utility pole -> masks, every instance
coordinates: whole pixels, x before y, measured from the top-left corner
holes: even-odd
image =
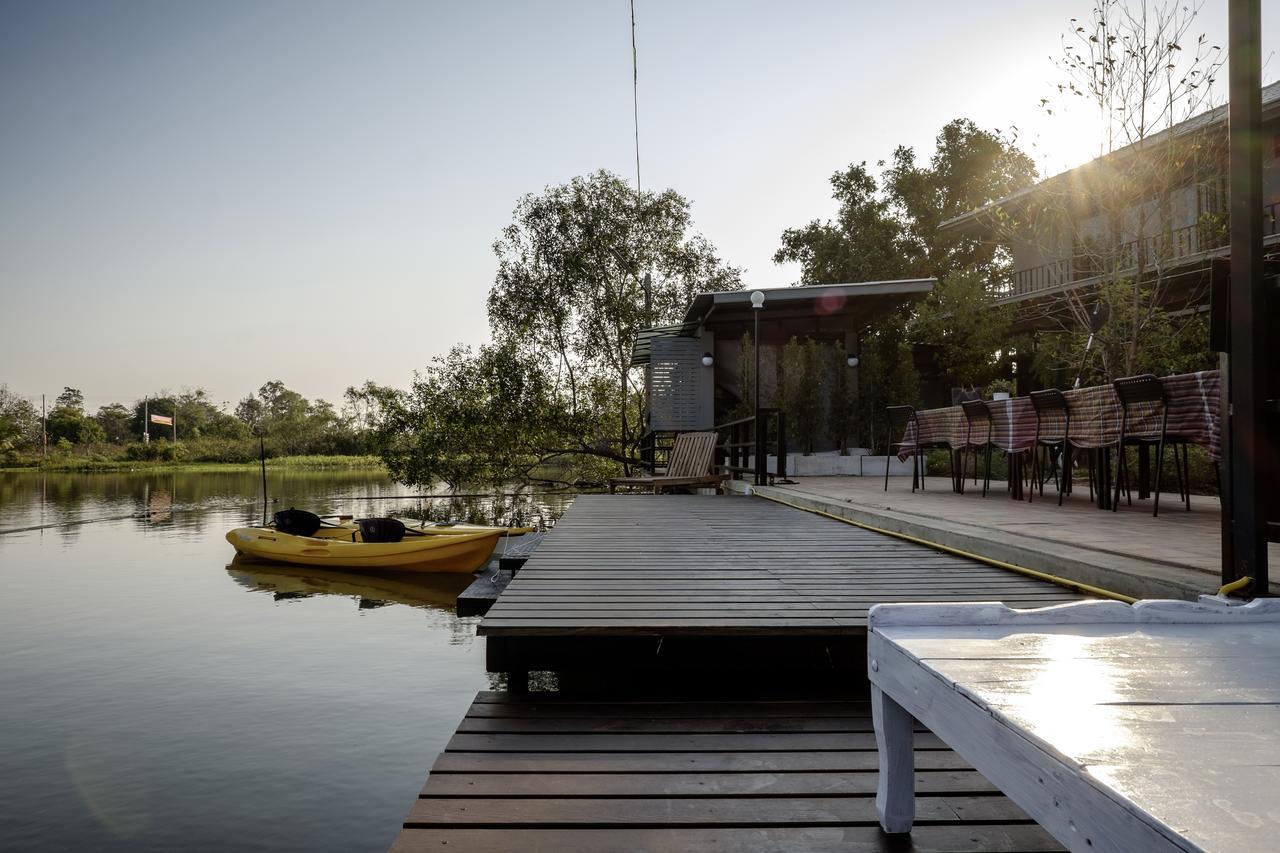
[[[1275,444],[1267,429],[1269,347],[1274,346],[1263,276],[1263,239],[1261,81],[1261,0],[1229,0],[1229,112],[1230,258],[1229,353],[1224,393],[1228,402],[1228,452],[1222,463],[1227,470],[1224,510],[1231,513],[1230,537],[1223,535],[1223,583],[1250,576],[1253,580],[1253,596],[1268,595],[1267,514],[1277,466]]]
[[[144,444],[149,444],[149,398],[144,398],[144,411],[143,434],[143,440]]]
[[[47,418],[46,395],[42,394],[42,415],[41,419],[42,425],[42,459],[47,459]]]

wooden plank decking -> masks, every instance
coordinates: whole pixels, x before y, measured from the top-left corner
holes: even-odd
[[[488,637],[735,635],[774,636],[804,634],[865,636],[866,611],[877,602],[999,600],[1015,607],[1045,606],[1083,598],[1068,589],[756,498],[716,496],[619,496],[581,495],[482,621],[478,633]]]
[[[717,496],[581,496],[499,598],[478,629],[487,639],[489,670],[511,673],[517,687],[529,670],[555,670],[562,694],[481,693],[433,769],[420,797],[413,803],[393,850],[534,851],[930,851],[958,853],[1059,850],[1054,840],[929,732],[917,734],[918,820],[910,839],[890,838],[879,831],[874,804],[878,757],[868,704],[855,695],[866,688],[866,613],[875,602],[999,600],[1027,608],[1080,599],[1067,589],[759,499]]]
[[[879,831],[874,806],[878,756],[867,702],[847,700],[731,701],[589,701],[563,697],[481,692],[433,769],[420,796],[412,805],[392,851],[646,851],[928,851],[956,853],[1060,850],[1052,838],[931,734],[922,731],[915,738],[919,819],[909,841],[887,837]]]

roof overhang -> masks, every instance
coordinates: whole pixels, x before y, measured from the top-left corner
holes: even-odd
[[[922,299],[929,294],[937,283],[936,279],[927,278],[760,289],[765,298],[761,311],[761,320],[810,317],[817,318],[838,317],[847,318],[851,330],[860,330],[904,303]],[[728,326],[740,327],[755,320],[750,297],[752,291],[738,291],[704,293],[696,295],[686,312],[683,328],[685,334],[695,334],[703,328],[714,330]]]
[[[678,336],[682,334],[683,328],[682,324],[673,326],[659,327],[648,329],[643,329],[638,332],[633,347],[630,363],[632,367],[643,365],[650,362],[652,351],[652,342],[655,337]]]
[[[1104,165],[1121,166],[1127,157],[1136,156],[1142,149],[1135,143],[1048,178],[981,207],[943,221],[938,226],[939,231],[962,235],[975,236],[989,230],[1003,215],[1016,212],[1042,190],[1077,178],[1083,173],[1102,170]],[[1142,146],[1148,148],[1171,137],[1180,137],[1200,132],[1212,127],[1225,125],[1228,118],[1227,107],[1223,105],[1196,115],[1145,138]],[[1280,116],[1280,80],[1261,87],[1262,121],[1268,121]]]
[[[828,326],[836,324],[852,332],[860,331],[903,304],[925,298],[937,283],[936,279],[924,278],[843,284],[815,285],[759,289],[766,297],[759,313],[761,322],[814,320]],[[631,366],[649,363],[653,338],[661,336],[698,337],[704,329],[719,334],[739,334],[750,329],[756,318],[750,297],[752,290],[699,293],[690,303],[683,322],[677,325],[639,331],[633,348]]]

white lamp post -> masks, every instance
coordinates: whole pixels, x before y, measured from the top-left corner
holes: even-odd
[[[760,387],[760,352],[761,346],[759,332],[759,316],[765,300],[765,294],[757,289],[750,294],[750,300],[752,305],[754,318],[755,374],[754,420],[755,448],[756,485],[763,485],[761,473],[763,468],[762,452],[764,445],[762,438]]]

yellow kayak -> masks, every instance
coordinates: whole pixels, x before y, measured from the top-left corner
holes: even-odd
[[[296,565],[343,569],[470,573],[485,565],[494,551],[500,533],[497,529],[453,536],[407,536],[399,542],[370,543],[290,535],[270,528],[241,527],[232,530],[225,535],[238,553],[257,558]]]
[[[467,524],[430,524],[426,525],[406,525],[409,535],[420,534],[426,536],[456,536],[480,533],[496,533],[500,536],[513,537],[535,532],[538,528],[530,527],[491,527]],[[330,539],[343,539],[356,542],[362,541],[358,525],[354,520],[344,519],[339,524],[322,526],[313,534],[313,538]]]

